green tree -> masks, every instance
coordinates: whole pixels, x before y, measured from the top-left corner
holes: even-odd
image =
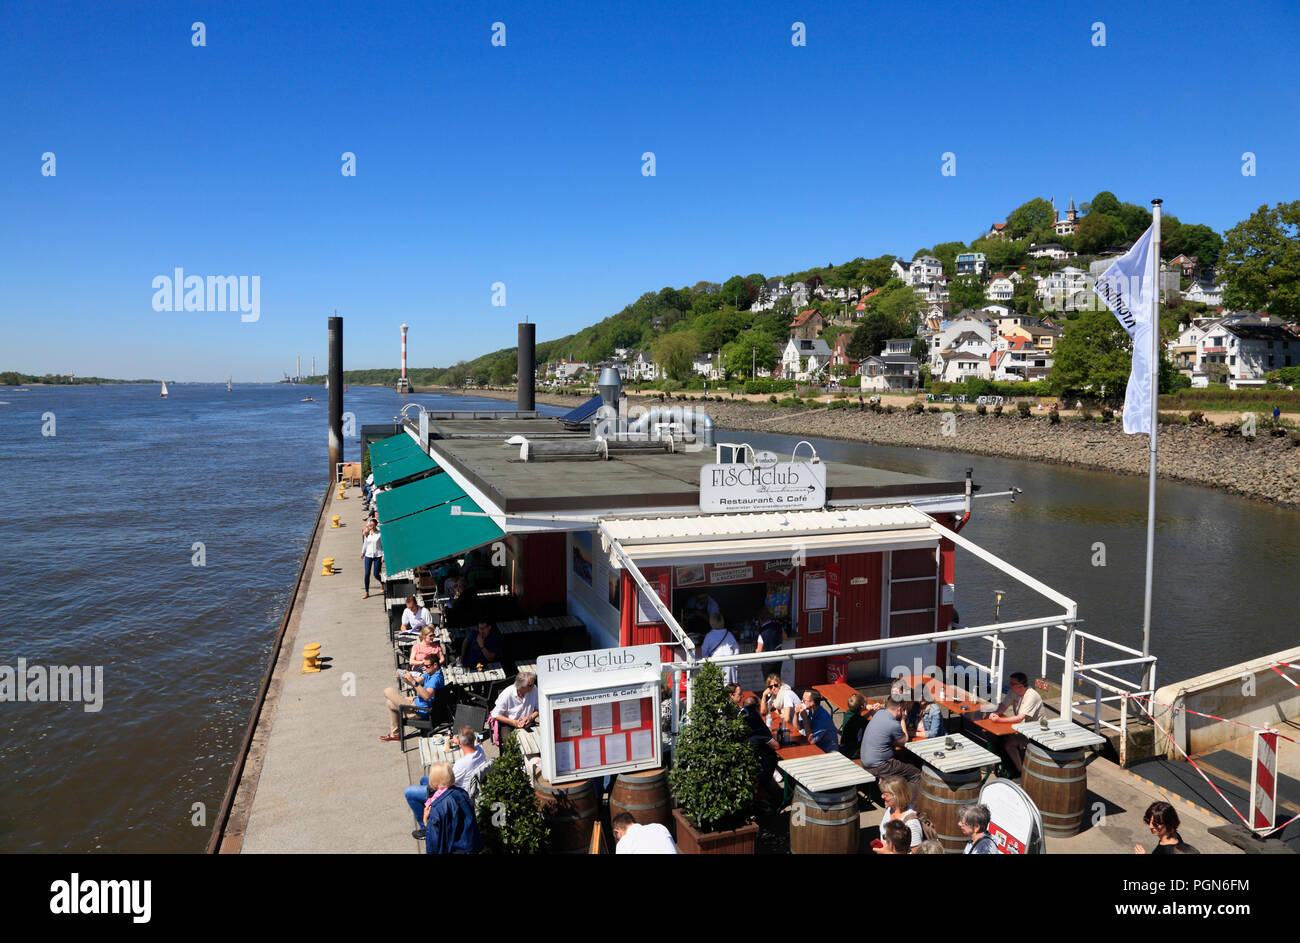
[[[1109,310],[1083,312],[1073,321],[1058,343],[1050,384],[1057,395],[1089,394],[1113,402],[1123,398],[1131,367],[1131,338]]]
[[[1120,214],[1120,202],[1111,191],[1101,191],[1088,203],[1087,215],[1100,214],[1107,215],[1118,220]]]
[[[884,347],[886,340],[899,336],[904,332],[897,319],[884,312],[877,307],[868,312],[854,332],[846,351],[853,359],[862,360],[870,356],[879,356]]]
[[[1247,219],[1227,231],[1220,263],[1226,274],[1225,304],[1232,308],[1267,309],[1270,313],[1289,320],[1300,318],[1300,200],[1289,203],[1279,203],[1273,208],[1263,205]]]
[[[1022,263],[1027,255],[1028,243],[1022,240],[996,239],[980,239],[971,245],[972,251],[983,252],[986,256],[991,272],[1009,272]]]
[[[958,312],[968,308],[973,308],[977,309],[985,305],[987,301],[983,284],[977,276],[971,275],[961,275],[951,281],[949,288],[949,301],[953,311]]]
[[[1120,224],[1114,217],[1094,211],[1080,220],[1076,238],[1077,251],[1083,254],[1096,254],[1106,247],[1120,242],[1122,231]]]
[[[936,244],[931,254],[940,261],[943,267],[944,274],[951,278],[955,274],[956,256],[968,250],[964,242],[946,242]]]
[[[1013,238],[1020,238],[1037,234],[1049,229],[1055,221],[1055,210],[1047,199],[1035,198],[1018,207],[1007,216],[1007,229]]]
[[[779,359],[776,350],[777,339],[766,331],[758,328],[753,328],[742,333],[734,340],[722,348],[723,368],[729,373],[751,375],[751,369],[755,366],[769,369],[775,366]]]
[[[913,289],[898,282],[892,289],[884,291],[873,300],[872,310],[882,313],[897,324],[896,333],[890,336],[914,336],[922,307],[921,300]]]
[[[662,367],[668,377],[679,382],[684,382],[692,375],[694,358],[700,351],[699,339],[694,332],[690,330],[661,335],[651,344],[651,350],[654,361]]]
[[[682,812],[700,832],[735,828],[748,822],[754,806],[758,768],[756,757],[746,744],[746,727],[728,697],[720,667],[706,660],[692,682],[693,702],[687,720],[680,733],[669,778],[671,792]]]
[[[1168,248],[1167,252],[1171,257],[1183,254],[1196,257],[1201,267],[1208,275],[1217,264],[1224,245],[1224,239],[1210,227],[1202,224],[1188,224],[1181,226],[1172,240],[1165,240],[1162,221],[1162,241]]]
[[[890,255],[883,255],[877,258],[868,260],[863,264],[861,273],[862,281],[873,288],[883,287],[893,276],[891,267],[897,257]]]
[[[549,838],[549,829],[538,808],[535,792],[524,766],[523,758],[515,733],[510,734],[497,760],[487,768],[476,808],[476,815],[485,851],[497,854],[542,854]]]
[[[502,386],[507,385],[511,382],[515,372],[517,364],[513,363],[507,359],[500,359],[495,362],[491,369],[491,384],[495,386]]]

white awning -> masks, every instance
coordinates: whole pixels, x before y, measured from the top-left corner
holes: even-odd
[[[908,505],[884,507],[861,508],[634,519],[615,519],[602,521],[601,531],[633,560],[639,563],[667,562],[682,564],[705,562],[728,562],[789,557],[797,552],[810,555],[936,546],[940,536],[931,528],[932,518]],[[619,567],[616,556],[610,562]]]

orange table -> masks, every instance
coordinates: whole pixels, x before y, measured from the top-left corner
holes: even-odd
[[[825,701],[829,703],[837,712],[848,713],[848,700],[853,694],[858,693],[853,687],[845,683],[838,682],[812,686],[814,690],[819,693]]]

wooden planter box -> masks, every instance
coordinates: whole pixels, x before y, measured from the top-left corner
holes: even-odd
[[[753,823],[732,830],[703,833],[698,832],[678,809],[674,809],[673,814],[676,826],[676,843],[680,854],[712,854],[751,855],[755,853],[758,830],[758,826]]]

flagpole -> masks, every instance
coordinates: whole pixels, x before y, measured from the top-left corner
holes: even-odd
[[[1142,654],[1147,657],[1150,653],[1150,638],[1152,603],[1154,552],[1157,454],[1157,447],[1160,346],[1160,285],[1161,199],[1153,199],[1152,204],[1152,258],[1151,365],[1148,514]],[[1143,670],[1143,688],[1150,689],[1150,664],[1146,663]]]

